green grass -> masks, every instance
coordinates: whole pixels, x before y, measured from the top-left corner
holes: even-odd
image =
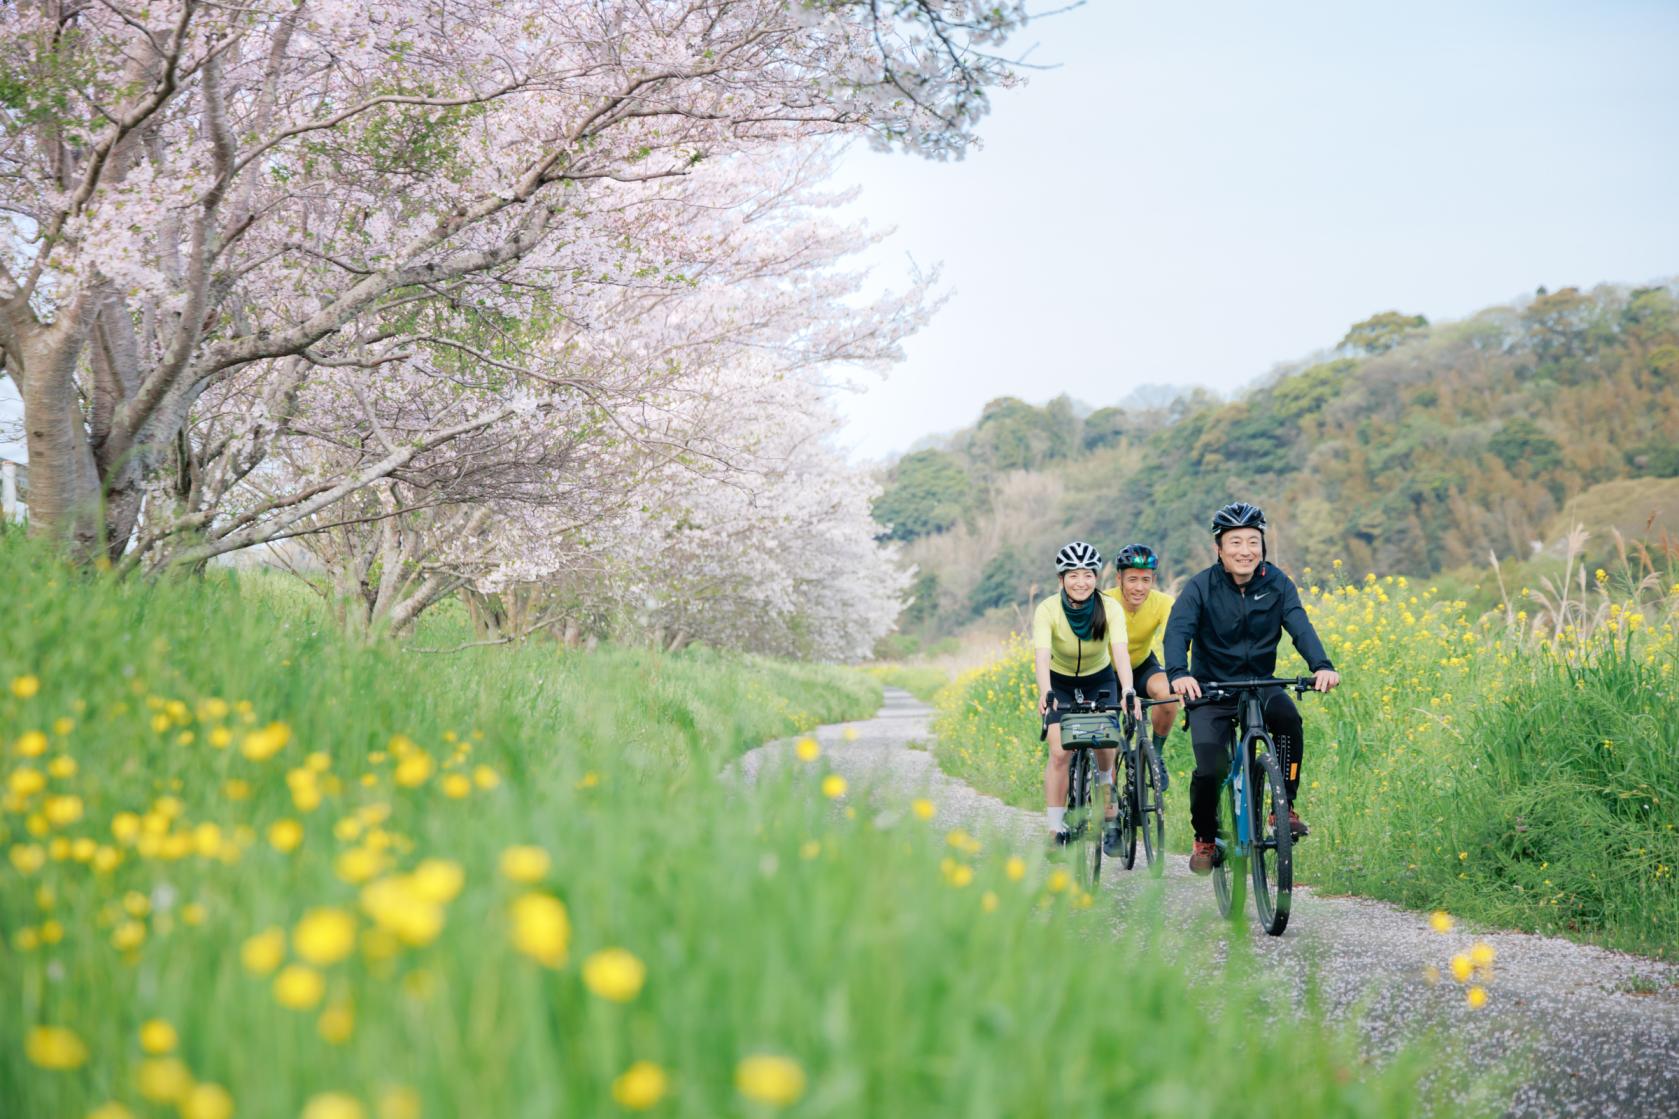
[[[1375,1069],[1359,1059],[1351,1033],[1287,1013],[1259,980],[1193,957],[1110,937],[1111,917],[1033,861],[1012,874],[1007,850],[949,846],[939,826],[822,795],[823,760],[774,768],[750,791],[718,776],[741,750],[768,738],[873,712],[880,685],[856,672],[694,652],[670,657],[623,649],[571,654],[546,644],[437,657],[343,642],[309,600],[266,578],[123,584],[67,572],[13,539],[0,538],[0,732],[9,795],[0,809],[0,937],[0,1096],[17,1115],[80,1116],[113,1099],[142,1116],[175,1113],[140,1096],[142,1022],[171,1022],[191,1078],[227,1087],[241,1116],[298,1116],[319,1093],[345,1092],[366,1109],[394,1086],[413,1091],[424,1116],[614,1114],[612,1083],[635,1061],[654,1061],[670,1078],[657,1115],[767,1115],[776,1108],[740,1097],[737,1064],[755,1053],[789,1058],[805,1081],[788,1115],[1208,1114],[1235,1098],[1251,1116],[1395,1116],[1413,1114],[1430,1049],[1410,1049]],[[323,966],[325,997],[307,1010],[279,1005],[271,978],[241,964],[241,944],[321,906],[342,909],[356,924],[356,950]],[[405,945],[375,927],[348,851],[374,851],[382,881],[444,859],[463,873],[436,937]],[[530,892],[562,900],[570,919],[565,958],[548,967],[515,948],[513,899]],[[646,965],[645,986],[622,1004],[590,991],[582,961],[615,946]],[[38,1025],[69,1027],[88,1050],[78,1068],[48,1071],[25,1059],[26,1037]],[[540,881],[518,885],[497,872],[503,850],[539,844],[552,858]],[[244,753],[273,722],[289,726],[291,739],[267,761]],[[352,1012],[353,1029],[334,1044],[318,1032],[324,1006]],[[302,823],[303,845],[284,854],[264,838],[282,818]],[[44,790],[19,794],[11,782],[64,756]],[[80,797],[81,817],[46,821],[46,797]],[[140,838],[117,839],[111,824],[124,811],[141,817]],[[32,731],[49,739],[44,756],[19,756]],[[423,639],[461,640],[444,619]],[[396,750],[434,765],[398,768]],[[496,785],[454,780],[482,768]]]
[[[940,691],[950,684],[950,674],[937,666],[896,663],[869,665],[866,670],[869,675],[883,684],[903,689],[925,702],[932,702]]]
[[[1679,751],[1679,633],[1670,608],[1665,620],[1624,621],[1634,607],[1617,608],[1609,625],[1555,649],[1514,636],[1493,619],[1472,624],[1461,601],[1448,601],[1389,578],[1313,598],[1312,611],[1346,682],[1334,694],[1300,699],[1308,735],[1300,806],[1314,833],[1296,852],[1297,880],[1335,891],[1364,894],[1493,925],[1554,933],[1667,959],[1679,951],[1679,784],[1674,773]],[[942,766],[987,792],[1023,806],[1040,806],[1044,746],[1039,743],[1029,651],[1022,647],[996,663],[966,675],[941,697],[937,750]],[[1176,728],[1165,751],[1172,773],[1168,841],[1180,850],[1187,844],[1187,791],[1193,759],[1186,734]],[[1304,670],[1297,663],[1278,667],[1283,676]]]

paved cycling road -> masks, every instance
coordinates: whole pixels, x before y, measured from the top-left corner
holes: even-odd
[[[1418,1028],[1437,1029],[1471,1066],[1498,1067],[1515,1056],[1527,1071],[1508,1114],[1513,1117],[1610,1116],[1669,1119],[1679,1115],[1679,967],[1548,937],[1508,932],[1433,932],[1426,915],[1367,899],[1319,895],[1297,886],[1293,922],[1281,939],[1253,931],[1255,949],[1279,977],[1303,991],[1309,975],[1332,1013],[1359,1012],[1371,1055],[1385,1053]],[[1043,850],[1042,815],[1008,806],[942,773],[929,750],[931,710],[905,692],[888,688],[885,705],[873,720],[818,730],[827,760],[852,785],[852,796],[894,802],[925,795],[937,803],[939,824],[989,835],[1029,854]],[[1228,926],[1206,923],[1215,912],[1210,883],[1188,873],[1184,855],[1171,854],[1161,889],[1171,929],[1199,929],[1221,937]],[[1445,971],[1453,953],[1465,951],[1478,939],[1492,945],[1498,957],[1486,1007],[1476,1012],[1465,1005],[1462,988],[1448,977],[1431,985],[1424,973],[1430,965]],[[1144,899],[1152,884],[1143,870],[1125,872],[1104,864],[1103,887],[1121,924],[1130,901]],[[778,764],[791,752],[789,743],[775,743],[745,755],[740,766],[749,780],[764,764]],[[1184,748],[1176,732],[1169,750]]]

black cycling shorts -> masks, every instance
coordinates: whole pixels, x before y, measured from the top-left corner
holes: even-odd
[[[1147,696],[1147,682],[1152,676],[1165,673],[1155,654],[1151,651],[1143,661],[1133,669],[1134,689],[1139,696]]]
[[[1078,696],[1082,693],[1083,701],[1108,706],[1118,705],[1121,687],[1116,672],[1111,664],[1098,672],[1083,676],[1070,676],[1050,671],[1050,708],[1044,716],[1044,724],[1040,739],[1046,738],[1049,725],[1059,725],[1062,714],[1066,709],[1079,701]]]

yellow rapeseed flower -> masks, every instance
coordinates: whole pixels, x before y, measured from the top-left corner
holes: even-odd
[[[608,948],[591,954],[583,963],[583,978],[586,986],[595,994],[610,1001],[628,1002],[638,994],[646,977],[646,966],[633,953],[621,948]]]
[[[80,797],[73,795],[60,795],[46,798],[41,810],[51,824],[61,827],[75,822],[81,818],[83,813],[83,803]]]
[[[361,1103],[356,1098],[342,1093],[330,1092],[315,1095],[308,1100],[299,1119],[365,1119],[366,1113]]]
[[[401,1085],[392,1085],[382,1090],[378,1103],[378,1119],[422,1119],[422,1105],[420,1096],[414,1089]]]
[[[231,1094],[222,1085],[211,1083],[199,1083],[193,1087],[179,1105],[181,1119],[231,1119],[234,1113],[234,1104]]]
[[[911,808],[916,817],[924,821],[932,819],[936,813],[936,806],[931,800],[924,798],[916,798],[912,803]]]
[[[136,1070],[136,1089],[142,1097],[154,1103],[169,1104],[184,1100],[195,1084],[186,1065],[175,1057],[148,1058],[140,1062]]]
[[[354,1013],[350,1006],[343,1004],[336,1004],[324,1010],[317,1021],[317,1031],[323,1040],[334,1045],[342,1044],[351,1037],[354,1027]]]
[[[39,771],[25,765],[13,771],[8,778],[8,788],[16,796],[24,799],[46,788],[46,777]]]
[[[44,755],[49,745],[46,735],[38,730],[30,730],[23,733],[14,745],[15,753],[23,757],[38,757]]]
[[[271,927],[246,939],[241,946],[241,960],[244,967],[255,974],[266,974],[273,971],[284,958],[286,941],[284,931],[277,927]]]
[[[111,944],[119,951],[131,951],[137,949],[146,939],[146,926],[139,921],[129,920],[123,922],[116,927],[111,936]]]
[[[271,847],[282,853],[291,853],[302,843],[304,835],[302,825],[294,819],[285,818],[274,822],[267,831],[267,839]]]
[[[524,884],[533,884],[547,877],[551,863],[549,855],[543,848],[532,845],[521,845],[506,848],[500,856],[499,867],[501,874],[512,881]]]
[[[56,779],[65,780],[74,777],[78,770],[78,765],[73,757],[61,754],[53,759],[48,765],[48,774]]]
[[[451,901],[458,895],[464,884],[464,871],[458,863],[447,859],[429,858],[422,861],[409,876],[411,887],[417,896],[429,902],[445,904]]]
[[[471,779],[464,773],[455,772],[446,775],[441,781],[440,786],[445,796],[454,799],[463,799],[471,793],[473,786]]]
[[[613,1081],[611,1089],[614,1102],[627,1110],[648,1110],[661,1100],[668,1090],[668,1076],[660,1066],[650,1061],[642,1060],[634,1063],[622,1074]]]
[[[366,847],[354,847],[340,853],[334,861],[335,873],[344,881],[353,885],[359,885],[370,880],[380,873],[386,866],[386,859],[377,852]]]
[[[325,984],[321,973],[303,964],[290,964],[281,970],[274,980],[273,991],[275,998],[281,1005],[291,1009],[309,1009],[319,1003],[324,993]]]
[[[824,796],[833,799],[843,796],[847,790],[847,783],[844,777],[837,774],[827,774],[821,784],[821,791]]]
[[[30,699],[38,693],[40,686],[39,678],[32,674],[25,674],[13,678],[10,682],[10,689],[13,695],[20,699]]]
[[[737,1067],[735,1080],[738,1091],[749,1099],[774,1106],[788,1106],[802,1097],[806,1087],[806,1078],[802,1067],[790,1058],[772,1055],[754,1055],[741,1060]]]
[[[142,1024],[139,1034],[140,1048],[149,1055],[160,1056],[173,1052],[178,1043],[178,1036],[173,1026],[167,1021],[160,1019],[151,1019]]]
[[[815,738],[807,736],[799,738],[795,744],[795,754],[798,759],[805,762],[813,762],[821,755],[821,747]]]
[[[271,722],[267,726],[247,733],[241,744],[241,753],[248,759],[254,761],[264,761],[274,756],[289,743],[291,736],[291,728],[283,722]]]
[[[533,892],[522,895],[512,903],[510,914],[512,923],[511,936],[516,949],[546,966],[557,969],[565,964],[569,947],[570,925],[567,911],[563,903],[550,895]]]
[[[58,1071],[75,1069],[85,1063],[88,1057],[88,1051],[84,1042],[70,1028],[55,1026],[37,1026],[30,1029],[25,1038],[25,1055],[30,1062],[41,1068]]]
[[[431,756],[420,749],[406,756],[397,766],[392,776],[398,785],[408,788],[418,787],[427,781],[435,768]]]
[[[328,966],[347,957],[354,948],[356,936],[356,923],[354,917],[343,909],[332,907],[321,907],[307,911],[293,929],[292,944],[297,956],[316,966]]]

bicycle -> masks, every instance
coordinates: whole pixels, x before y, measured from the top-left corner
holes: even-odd
[[[1094,890],[1098,882],[1104,853],[1100,826],[1105,825],[1107,802],[1096,806],[1095,818],[1102,823],[1092,832],[1091,826],[1092,787],[1102,788],[1095,779],[1096,767],[1092,751],[1119,747],[1124,744],[1125,732],[1119,708],[1104,707],[1092,701],[1085,701],[1082,692],[1075,692],[1075,703],[1063,713],[1060,720],[1062,749],[1074,752],[1069,774],[1067,808],[1067,827],[1070,847],[1088,843],[1090,852],[1076,856],[1081,884],[1088,890]],[[1125,800],[1121,798],[1118,809],[1122,830],[1128,826]],[[1107,796],[1113,796],[1117,785],[1107,785]]]
[[[1289,822],[1289,802],[1282,770],[1264,723],[1261,693],[1272,688],[1292,688],[1299,696],[1315,688],[1313,677],[1250,679],[1202,684],[1203,697],[1184,704],[1186,710],[1210,702],[1238,697],[1235,739],[1241,747],[1231,753],[1231,771],[1220,791],[1217,846],[1212,878],[1221,916],[1229,918],[1242,911],[1246,887],[1241,874],[1246,868],[1253,883],[1255,910],[1268,935],[1281,936],[1288,923],[1291,911],[1293,838]],[[1264,828],[1254,826],[1263,818]]]
[[[1161,776],[1164,764],[1153,743],[1150,724],[1145,714],[1151,707],[1181,702],[1177,696],[1164,699],[1139,699],[1146,717],[1140,719],[1127,715],[1127,736],[1130,741],[1128,749],[1123,752],[1127,771],[1128,802],[1120,811],[1134,822],[1130,837],[1122,837],[1130,854],[1125,864],[1127,870],[1134,866],[1136,833],[1142,836],[1146,863],[1152,875],[1159,878],[1164,872],[1164,839],[1165,807]]]

